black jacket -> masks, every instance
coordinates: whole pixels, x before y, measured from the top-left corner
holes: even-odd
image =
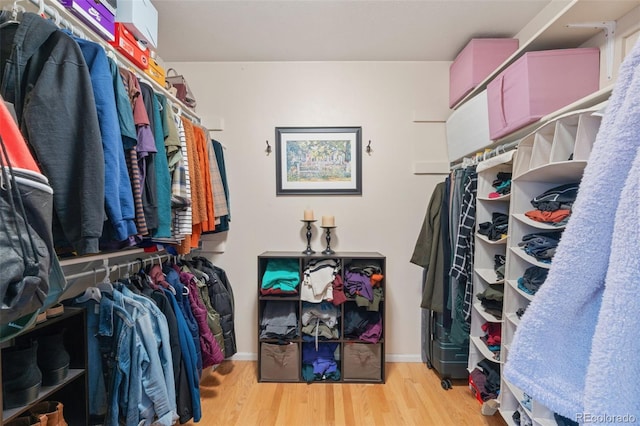
[[[58,243],[64,241],[70,243],[79,254],[98,252],[98,239],[101,235],[104,218],[104,159],[97,113],[89,71],[79,46],[72,38],[57,28],[54,23],[32,13],[24,13],[19,24],[10,24],[0,28],[0,94],[5,100],[14,104],[20,128],[44,174],[49,179],[54,192],[54,240]],[[10,19],[6,11],[0,14],[0,24]]]
[[[224,270],[212,264],[208,259],[201,257],[195,257],[191,265],[208,275],[210,280],[206,282],[209,291],[209,295],[212,306],[220,314],[220,323],[223,330],[225,358],[229,358],[237,352],[235,331],[234,326],[234,297],[231,285]]]

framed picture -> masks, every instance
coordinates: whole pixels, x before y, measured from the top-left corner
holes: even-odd
[[[362,182],[361,127],[320,127],[316,128],[298,127],[276,127],[276,195],[362,195]]]

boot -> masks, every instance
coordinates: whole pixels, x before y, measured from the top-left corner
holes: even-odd
[[[15,408],[26,405],[37,399],[41,387],[42,377],[41,372],[37,365],[36,354],[37,356],[38,345],[37,341],[29,341],[6,349],[2,351],[2,363],[3,409]]]
[[[70,357],[64,346],[64,329],[51,335],[44,335],[38,338],[37,362],[42,374],[42,382],[43,386],[53,386],[62,382],[68,374]]]
[[[19,417],[3,425],[7,426],[47,426],[47,417],[44,415],[38,416],[28,415],[26,416]]]
[[[32,415],[37,417],[44,415],[47,419],[46,426],[68,426],[67,422],[64,420],[63,413],[63,405],[61,402],[53,401],[44,401],[33,406],[29,412]]]

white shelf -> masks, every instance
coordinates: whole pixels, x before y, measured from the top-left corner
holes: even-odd
[[[521,403],[524,399],[524,392],[511,383],[505,379],[503,377],[503,381],[507,386],[512,393],[515,398],[520,406],[522,407],[528,416],[533,420],[534,416],[531,410],[530,410]]]
[[[520,323],[520,318],[514,313],[508,313],[507,315],[506,313],[506,318],[517,327]]]
[[[507,243],[508,237],[504,237],[498,240],[491,240],[486,236],[482,234],[476,232],[476,237],[480,240],[488,244],[493,245],[503,245]]]
[[[506,411],[500,410],[500,413],[503,419],[506,423],[509,426],[518,426],[515,422],[512,417],[515,412],[516,411]]]
[[[543,230],[563,230],[566,225],[556,226],[546,223],[533,220],[528,217],[523,213],[512,214],[512,216],[515,219],[529,226]]]
[[[535,296],[527,293],[521,290],[518,286],[517,280],[507,280],[507,282],[515,291],[528,300],[531,301],[533,300]]]
[[[490,285],[497,285],[502,284],[506,281],[504,279],[500,280],[497,280],[497,276],[495,270],[486,268],[476,268],[475,271],[481,278],[485,282]]]
[[[550,269],[552,263],[547,263],[541,262],[536,259],[532,256],[528,255],[522,248],[518,247],[511,247],[511,252],[532,265],[539,266],[546,269]]]
[[[495,359],[494,357],[494,353],[488,349],[488,348],[484,342],[477,336],[470,336],[470,340],[486,359],[495,363],[501,364],[501,362],[500,361]]]
[[[473,306],[474,308],[483,319],[489,322],[496,323],[502,323],[503,321],[502,319],[498,319],[493,315],[485,311],[480,301],[474,301]]]
[[[511,197],[511,196],[510,192],[509,194],[502,195],[499,197],[491,198],[487,196],[481,196],[477,197],[477,200],[484,201],[496,202],[505,201],[509,201]]]
[[[528,171],[514,178],[514,181],[527,181],[544,182],[552,184],[557,183],[557,184],[581,180],[587,161],[567,161],[563,162],[551,163]]]

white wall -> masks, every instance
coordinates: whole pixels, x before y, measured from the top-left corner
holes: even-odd
[[[301,220],[305,208],[313,209],[317,218],[323,215],[335,215],[337,228],[332,235],[332,248],[341,251],[377,251],[387,256],[386,292],[386,351],[390,360],[420,361],[420,325],[421,269],[409,262],[433,187],[445,177],[441,175],[413,175],[413,161],[447,161],[444,123],[417,123],[412,121],[414,112],[446,109],[448,90],[448,62],[293,62],[261,63],[167,63],[186,76],[198,100],[197,112],[210,127],[222,117],[225,130],[211,134],[226,146],[225,156],[231,193],[232,222],[223,254],[207,254],[214,262],[227,271],[234,289],[236,304],[236,329],[239,357],[255,357],[257,350],[257,254],[271,250],[302,251],[306,246]],[[362,126],[363,149],[371,139],[372,155],[363,154],[363,196],[275,196],[275,151],[267,157],[265,140],[273,146],[277,126]],[[316,229],[311,246],[317,251],[323,250],[326,244]]]

